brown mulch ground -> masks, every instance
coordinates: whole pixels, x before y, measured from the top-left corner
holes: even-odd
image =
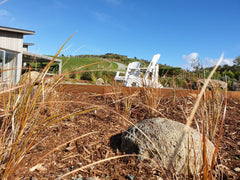
[[[77,88],[70,88],[61,93],[61,99],[67,101],[75,101],[75,103],[64,103],[62,111],[68,113],[87,109],[98,105],[104,107],[96,111],[74,116],[51,126],[43,131],[37,139],[38,143],[25,158],[13,177],[15,179],[55,179],[67,173],[75,170],[81,167],[103,159],[114,157],[117,155],[123,155],[119,151],[110,147],[110,137],[124,131],[130,125],[114,112],[116,109],[114,104],[111,104],[112,100],[108,95],[99,96],[95,94],[90,90],[81,91]],[[71,174],[64,179],[76,179],[79,177],[98,177],[101,179],[157,179],[161,176],[164,180],[168,177],[171,179],[173,175],[151,167],[145,162],[140,161],[134,157],[124,157],[111,160],[94,165]],[[228,99],[227,112],[222,140],[220,145],[218,161],[218,166],[224,174],[223,177],[229,179],[239,179],[238,174],[233,169],[240,166],[240,100],[234,99]],[[156,117],[164,117],[185,123],[186,121],[181,105],[187,103],[190,107],[195,98],[190,97],[178,98],[176,99],[171,96],[167,97],[162,97],[161,102],[157,109],[161,113],[155,113],[138,104],[139,96],[133,99],[131,111],[128,118],[131,122],[136,123],[144,119]],[[44,155],[60,145],[88,133],[93,133],[68,143],[42,159]],[[32,172],[28,170],[38,164],[42,167]],[[84,105],[82,102],[90,103]],[[90,88],[97,88],[95,85]],[[124,113],[120,110],[121,114]]]

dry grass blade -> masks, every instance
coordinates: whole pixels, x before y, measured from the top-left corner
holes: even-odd
[[[161,94],[161,90],[160,88],[148,87],[143,87],[142,89],[141,87],[140,94],[141,98],[142,96],[143,104],[145,104],[149,109],[149,111],[152,116],[154,112],[154,110],[156,110],[160,103],[162,98]]]
[[[212,172],[216,162],[216,158],[220,143],[223,131],[223,126],[225,119],[226,115],[227,103],[227,97],[226,99],[227,95],[227,91],[226,90],[225,99],[225,104],[224,111],[221,123],[221,125],[217,141],[215,149],[212,160],[210,170],[209,180],[210,179],[212,178]]]
[[[109,161],[116,159],[127,157],[135,157],[140,155],[129,154],[127,155],[122,155],[116,156],[109,158],[98,161],[87,165],[80,168],[74,170],[63,175],[56,179],[56,180],[69,176],[69,175],[84,169],[91,167],[95,165]],[[153,160],[151,159],[149,159],[151,158],[140,156],[142,157],[151,161]]]
[[[215,72],[219,66],[223,59],[223,56],[225,55],[222,54],[218,62],[214,68],[211,72],[209,76],[204,84],[204,86],[203,86],[201,91],[200,94],[199,94],[195,104],[189,118],[187,119],[187,123],[184,130],[187,132],[189,129],[195,114],[200,103],[201,97],[202,99],[203,94],[205,91],[210,81],[210,80]]]
[[[49,69],[51,65],[61,52],[63,48],[67,43],[74,35],[76,33],[73,33],[61,47],[58,51],[53,58],[47,65],[43,70],[43,72],[45,72],[43,75],[44,78],[46,74],[48,69]]]
[[[5,168],[1,170],[1,179],[10,179],[25,157],[30,150],[34,145],[37,137],[40,132],[47,126],[43,127],[44,116],[40,117],[42,110],[47,108],[43,104],[39,104],[46,96],[51,102],[52,98],[56,100],[58,98],[51,95],[53,92],[53,88],[51,83],[46,84],[46,82],[44,78],[49,69],[51,64],[60,53],[63,47],[70,39],[73,35],[65,42],[65,43],[54,57],[39,75],[34,82],[27,82],[28,79],[27,76],[21,80],[17,86],[9,88],[0,92],[2,94],[3,98],[2,106],[4,107],[4,116],[1,117],[1,124],[0,143],[1,141],[0,162],[2,164],[6,164]],[[50,89],[46,95],[45,93],[46,89]],[[54,122],[58,122],[56,119],[52,118],[50,120],[54,120]],[[30,75],[30,71],[26,74]],[[55,115],[50,117],[56,117]],[[49,124],[52,122],[48,122]]]
[[[175,160],[176,156],[181,144],[182,144],[184,138],[186,134],[187,133],[189,137],[188,131],[189,133],[190,126],[194,118],[196,112],[198,108],[202,97],[210,81],[210,80],[218,67],[222,61],[223,59],[223,54],[222,54],[218,62],[214,68],[211,72],[209,76],[205,82],[203,87],[196,101],[189,117],[188,119],[187,117],[187,122],[184,128],[184,130],[181,137],[179,137],[178,143],[173,154],[175,155],[172,157],[170,162],[171,162],[174,160]],[[203,148],[203,160],[205,156],[204,147]],[[207,144],[205,143],[207,142],[203,141],[203,147],[204,146]],[[168,167],[169,169],[171,166],[171,164],[169,162]],[[205,136],[203,133],[203,137],[205,138]],[[205,164],[204,164],[204,166],[209,166]],[[204,161],[205,163],[207,162],[205,161]]]
[[[2,5],[2,4],[7,2],[9,0],[2,0],[4,1],[0,2],[0,5]]]
[[[203,146],[202,150],[203,164],[203,179],[207,179],[209,170],[208,167],[207,151],[206,143],[206,139],[205,130],[204,123],[201,125],[203,126],[202,131],[203,129],[202,136],[202,140],[203,144],[202,142]]]
[[[49,126],[60,121],[64,119],[66,119],[73,116],[77,115],[82,114],[93,111],[97,109],[99,109],[99,107],[96,107],[82,111],[73,113],[59,118],[55,120],[51,121],[44,126],[44,128]],[[51,120],[53,119],[48,119],[48,121]]]
[[[7,89],[0,92],[0,94],[3,94],[8,93],[12,91],[20,88],[26,86],[24,85],[20,85],[10,88]]]
[[[86,134],[85,134],[70,140],[58,146],[50,151],[41,158],[38,160],[36,164],[38,164],[40,162],[49,155],[55,151],[66,145],[71,142],[75,141],[81,138],[83,138],[90,135],[95,134],[100,132],[91,132]]]

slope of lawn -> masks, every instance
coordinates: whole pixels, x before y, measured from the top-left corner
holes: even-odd
[[[99,58],[90,58],[72,57],[61,57],[59,58],[63,60],[62,61],[63,67],[62,68],[63,72],[69,71],[73,71],[78,68],[83,67],[84,70],[109,70],[116,70],[118,69],[118,65],[116,63],[112,62]],[[97,64],[92,64],[95,63]],[[84,67],[82,66],[86,66]]]

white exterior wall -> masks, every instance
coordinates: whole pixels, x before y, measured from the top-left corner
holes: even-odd
[[[23,46],[23,51],[28,52],[28,46],[24,45]]]
[[[18,52],[22,52],[23,46],[23,34],[13,32],[1,31],[0,29],[0,48],[6,49],[6,50]]]
[[[16,79],[16,83],[19,82],[21,76],[22,68],[22,52],[18,54],[17,59],[17,66]]]
[[[21,72],[22,66],[22,60],[23,42],[23,34],[13,32],[1,31],[0,29],[0,49],[6,50],[9,51],[17,52],[18,53],[17,60],[16,80],[17,83],[20,79]]]

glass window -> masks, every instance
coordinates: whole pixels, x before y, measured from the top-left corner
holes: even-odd
[[[3,61],[4,51],[1,51],[0,49],[0,81],[2,81],[2,76],[3,70],[2,72],[3,68]]]
[[[14,83],[16,82],[17,68],[17,57],[18,53],[9,51],[1,50],[0,51],[0,81],[9,81]]]
[[[12,80],[14,83],[16,79],[16,70],[17,72],[16,65],[17,57],[17,53],[6,51],[5,56],[4,73],[4,80],[9,80],[7,81]]]

